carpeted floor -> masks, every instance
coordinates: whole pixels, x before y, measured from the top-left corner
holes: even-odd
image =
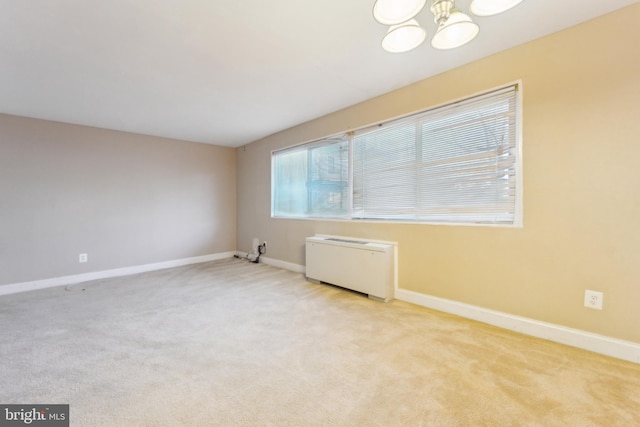
[[[640,426],[640,366],[511,332],[396,301],[385,304],[339,288],[306,282],[301,274],[235,259],[231,259],[178,268],[0,297],[0,403],[69,403],[71,426]]]

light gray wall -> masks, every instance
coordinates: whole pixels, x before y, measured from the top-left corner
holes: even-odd
[[[236,222],[235,149],[6,115],[0,115],[0,285],[30,281],[226,252],[235,250]],[[79,253],[88,253],[89,263],[78,264]]]

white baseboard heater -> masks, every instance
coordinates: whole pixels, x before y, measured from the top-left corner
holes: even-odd
[[[372,242],[346,237],[315,236],[306,238],[306,277],[313,281],[323,282],[342,287],[366,294],[371,298],[387,302],[394,298],[394,246],[390,244]]]

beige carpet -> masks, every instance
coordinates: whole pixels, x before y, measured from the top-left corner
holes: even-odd
[[[386,304],[334,287],[306,282],[301,274],[232,259],[132,276],[0,297],[0,403],[70,403],[71,426],[640,426],[640,366],[525,336],[396,301]]]

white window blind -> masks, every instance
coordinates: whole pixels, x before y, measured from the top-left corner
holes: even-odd
[[[335,137],[275,152],[272,157],[272,215],[283,217],[343,217],[348,215],[350,198],[349,191],[349,172],[348,141],[347,137]]]
[[[516,85],[507,88],[391,122],[372,130],[360,133],[353,138],[353,217],[360,219],[394,219],[432,222],[513,223],[516,209],[517,136],[516,127]]]

